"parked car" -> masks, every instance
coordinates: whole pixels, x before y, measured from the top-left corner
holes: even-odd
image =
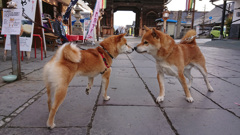
[[[219,26],[214,26],[211,31],[210,34],[212,39],[213,38],[218,38],[220,35],[221,27]],[[224,26],[223,34],[224,38],[227,36],[229,35],[227,34],[226,33],[226,27]]]

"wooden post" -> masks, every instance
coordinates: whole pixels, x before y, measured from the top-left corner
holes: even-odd
[[[143,15],[142,6],[140,9],[140,23],[139,36],[142,36],[143,34],[142,30],[143,20]]]
[[[193,2],[194,6],[193,4],[192,18],[191,29],[193,29],[194,25],[194,20],[195,10],[196,0],[194,0],[194,4]]]
[[[71,13],[70,11],[69,19],[68,23],[69,21],[69,35],[73,34],[72,33],[72,24]]]
[[[180,11],[182,10],[178,11],[177,26],[176,33],[176,37],[175,38],[179,39],[180,38],[180,34],[181,22],[182,15],[182,11]]]
[[[223,33],[224,25],[225,18],[226,4],[226,0],[224,0],[223,6],[222,17],[221,26],[220,35],[220,39],[223,39],[224,37]]]
[[[99,41],[99,20],[98,18],[96,29],[97,41]]]
[[[20,50],[19,39],[19,35],[11,35],[11,47],[12,63],[12,73],[13,75],[17,75],[17,79],[20,80],[21,78],[21,73],[20,58]]]

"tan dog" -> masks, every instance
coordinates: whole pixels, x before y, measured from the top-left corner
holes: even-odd
[[[187,102],[193,102],[193,99],[189,91],[189,89],[191,86],[193,78],[190,73],[192,68],[193,67],[197,68],[203,76],[209,91],[214,91],[208,80],[207,75],[207,71],[205,65],[205,59],[199,48],[196,44],[195,38],[196,32],[193,30],[188,31],[182,39],[180,44],[176,44],[174,40],[168,35],[162,32],[155,29],[151,30],[148,27],[144,26],[146,31],[147,32],[143,35],[141,43],[137,45],[134,49],[139,53],[143,53],[145,52],[151,55],[156,59],[157,77],[160,89],[160,93],[157,98],[157,102],[160,102],[164,100],[165,93],[164,82],[164,74],[165,74],[177,77],[181,84],[184,90],[186,97]],[[189,79],[189,84],[186,83],[185,77]]]
[[[88,76],[88,85],[86,89],[87,95],[93,84],[94,77],[102,73],[102,85],[101,89],[104,90],[104,95],[103,93],[104,100],[109,100],[110,98],[107,94],[107,89],[108,87],[111,70],[112,59],[117,57],[120,54],[133,52],[134,48],[133,50],[128,44],[127,46],[127,41],[124,37],[125,33],[117,36],[112,36],[106,39],[100,43],[101,47],[98,47],[94,49],[81,50],[74,45],[67,43],[58,49],[56,53],[53,57],[44,67],[44,72],[43,70],[45,84],[47,89],[48,98],[49,118],[48,116],[47,126],[51,128],[55,127],[54,121],[55,115],[60,105],[63,101],[66,95],[69,84],[75,75]]]

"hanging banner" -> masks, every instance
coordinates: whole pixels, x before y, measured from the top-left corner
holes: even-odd
[[[98,21],[98,20],[100,9],[102,5],[102,0],[97,0],[94,11],[91,21],[90,26],[88,33],[86,37],[86,40],[93,41],[94,41],[94,36],[93,38],[94,30],[94,29]]]
[[[72,9],[74,5],[79,1],[77,0],[71,0],[71,1],[63,17],[64,17],[64,20],[68,20]]]
[[[19,37],[20,35],[20,51],[31,51],[33,36],[34,24],[30,21],[22,17],[21,24],[21,31]],[[36,4],[37,0],[27,0],[20,2],[22,1],[16,0],[12,0],[12,1],[17,3],[17,8],[22,8],[24,13],[30,18],[33,20],[35,20]],[[11,50],[10,37],[10,35],[7,35],[6,37],[5,50]]]
[[[13,35],[18,35],[20,34],[21,26],[22,9],[3,9],[3,14],[2,29],[1,34],[4,35],[10,34]]]

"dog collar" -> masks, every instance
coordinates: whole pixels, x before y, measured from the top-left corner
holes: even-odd
[[[104,47],[100,46],[112,59],[114,58]]]

